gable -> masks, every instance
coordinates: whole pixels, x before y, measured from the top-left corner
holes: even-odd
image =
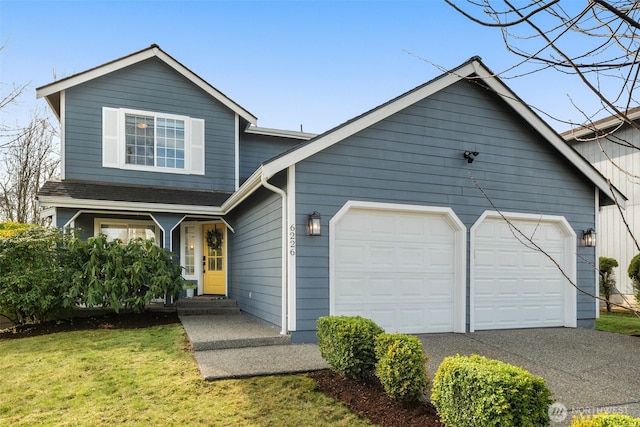
[[[608,201],[616,200],[624,206],[625,197],[616,188],[610,188],[605,178],[581,156],[568,146],[561,137],[542,120],[489,70],[476,57],[457,68],[378,107],[323,134],[303,145],[265,163],[261,172],[267,179],[276,173],[351,136],[436,93],[462,80],[469,80],[483,85],[488,90],[496,94],[509,109],[512,120],[524,121],[540,135],[540,144],[548,144],[558,151],[558,156],[565,159],[574,165],[577,173],[597,187]],[[480,124],[473,132],[478,132],[484,125]]]

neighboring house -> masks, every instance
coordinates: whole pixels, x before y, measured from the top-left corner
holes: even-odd
[[[636,212],[640,206],[640,130],[624,122],[618,117],[613,116],[561,133],[566,141],[592,164],[602,175],[611,180],[611,183],[628,197],[625,210],[621,212],[615,205],[602,207],[598,225],[599,255],[615,258],[620,266],[614,269],[617,290],[621,293],[614,301],[623,304],[634,304],[633,285],[626,271],[633,257],[639,253],[634,239],[640,243],[640,213]],[[640,118],[640,107],[627,111],[627,117],[638,125]],[[632,233],[633,237],[629,234],[627,224]]]
[[[600,206],[625,198],[521,101],[476,58],[439,77],[318,136],[256,127],[257,118],[154,45],[147,49],[36,89],[38,97],[45,97],[62,123],[62,181],[46,183],[37,197],[55,225],[80,227],[87,236],[100,233],[125,239],[137,236],[153,237],[179,255],[185,278],[198,283],[198,294],[223,294],[235,299],[243,312],[292,336],[293,342],[316,341],[315,327],[318,317],[330,314],[357,314],[372,318],[387,330],[409,333],[460,332],[488,329],[566,326],[594,327],[598,307],[592,298],[577,292],[564,275],[592,294],[596,291],[595,248],[582,245],[583,231],[595,227]],[[508,223],[526,233],[552,256],[554,262],[516,238]]]

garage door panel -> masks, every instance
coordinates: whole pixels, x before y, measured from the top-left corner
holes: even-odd
[[[337,221],[333,230],[334,248],[334,314],[360,315],[372,319],[386,330],[406,333],[449,332],[454,330],[454,301],[456,253],[455,230],[442,212],[436,213],[368,209],[364,208],[350,210]],[[342,253],[345,259],[340,259]]]
[[[520,241],[502,218],[486,217],[474,227],[472,238],[474,242],[473,273],[473,326],[474,330],[532,327],[562,326],[564,322],[565,279],[554,263],[546,256]],[[512,224],[529,236],[561,265],[565,264],[567,240],[557,221],[511,219]],[[498,237],[491,240],[492,233]]]

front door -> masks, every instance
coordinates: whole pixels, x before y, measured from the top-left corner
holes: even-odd
[[[207,294],[226,295],[226,228],[224,224],[207,224],[203,226],[203,249],[203,270],[204,274],[203,279],[203,293]]]

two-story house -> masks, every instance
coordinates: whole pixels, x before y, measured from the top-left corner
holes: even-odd
[[[390,332],[462,332],[483,329],[569,326],[594,327],[598,304],[573,286],[596,293],[595,248],[584,244],[585,231],[595,228],[599,206],[625,197],[607,185],[606,180],[476,58],[320,135],[258,127],[256,117],[155,45],[37,89],[37,96],[45,98],[61,122],[62,178],[45,184],[38,195],[40,204],[56,226],[81,228],[85,236],[101,233],[126,240],[138,236],[150,237],[179,255],[185,278],[198,284],[198,293],[233,297],[244,312],[291,335],[294,341],[315,341],[316,318],[329,314],[357,314],[373,319]]]

